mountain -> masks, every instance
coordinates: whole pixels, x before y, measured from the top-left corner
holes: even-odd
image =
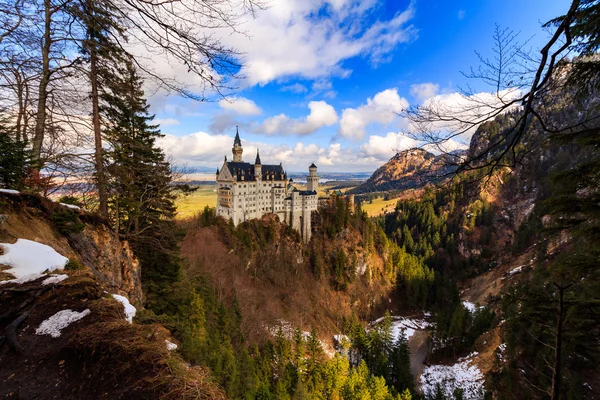
[[[413,189],[418,188],[441,181],[457,168],[453,165],[456,161],[464,152],[450,155],[445,154],[437,155],[422,149],[410,149],[398,153],[391,158],[388,162],[376,170],[368,180],[356,188],[351,191],[356,194],[383,191]]]

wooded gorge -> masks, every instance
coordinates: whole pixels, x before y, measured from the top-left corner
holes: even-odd
[[[515,47],[512,34],[497,28],[498,54],[508,54],[516,66],[488,61],[470,77],[496,83],[495,108],[465,93],[476,105],[461,113],[430,102],[402,110],[421,146],[430,149],[468,133],[471,142],[465,153],[442,153],[444,168],[397,175],[397,182],[384,181],[383,172],[394,174],[393,160],[410,163],[411,151],[397,154],[360,190],[391,196],[406,188],[421,187],[399,199],[393,211],[370,218],[360,205],[371,193],[354,202],[340,191],[321,198],[318,211],[312,214],[312,240],[303,244],[299,233],[273,215],[235,225],[207,206],[192,218],[176,221],[176,199],[193,191],[157,142],[163,135],[147,100],[153,89],[204,102],[231,95],[243,72],[241,54],[206,32],[219,29],[238,30],[237,20],[269,6],[259,1],[222,1],[0,0],[0,217],[0,241],[13,242],[23,237],[40,238],[69,256],[65,276],[46,289],[40,275],[23,283],[0,268],[0,323],[5,332],[0,344],[0,396],[21,399],[14,375],[35,376],[19,341],[29,345],[35,360],[53,380],[87,379],[81,371],[103,370],[101,375],[90,374],[96,393],[82,384],[63,384],[61,398],[220,398],[243,399],[597,399],[600,386],[600,163],[599,88],[600,3],[593,0],[574,0],[564,15],[546,23],[552,34],[539,59]],[[74,309],[84,303],[92,321],[47,355],[25,319],[41,323],[44,304],[54,311],[61,303]],[[190,76],[173,79],[152,68],[147,58],[161,55],[187,65]],[[106,290],[127,294],[139,309],[131,326],[122,319],[123,312]],[[465,364],[470,374],[430,378],[440,369]],[[103,381],[133,370],[130,379],[101,394]],[[49,382],[36,384],[32,396],[42,396]]]

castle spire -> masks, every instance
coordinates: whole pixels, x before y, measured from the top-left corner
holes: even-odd
[[[239,135],[238,126],[236,126],[236,135],[234,141],[234,146],[237,145],[241,147],[241,141]]]
[[[238,127],[236,125],[236,134],[232,150],[233,156],[233,162],[243,162],[242,157],[243,149],[241,143],[241,141],[239,135]]]
[[[255,163],[255,165],[261,165],[261,162],[259,154],[259,150],[257,148],[257,153]]]

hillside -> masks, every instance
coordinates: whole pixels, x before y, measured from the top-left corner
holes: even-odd
[[[367,181],[350,191],[352,193],[359,194],[372,192],[391,191],[399,191],[409,189],[415,189],[436,183],[448,178],[455,168],[451,162],[454,156],[446,155],[435,155],[423,149],[418,148],[403,151],[396,154],[385,164],[377,169]]]
[[[0,398],[14,399],[73,399],[224,398],[221,390],[211,382],[209,370],[187,366],[173,347],[177,347],[170,331],[159,323],[131,323],[137,311],[144,315],[139,263],[126,242],[121,241],[101,219],[75,207],[62,205],[35,195],[21,194],[15,191],[0,191],[0,318],[0,324],[3,334],[0,338]]]

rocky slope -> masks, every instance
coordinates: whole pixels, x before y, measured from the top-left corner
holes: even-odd
[[[451,163],[456,162],[455,157],[460,156],[439,155],[435,155],[423,149],[410,149],[398,153],[394,156],[385,164],[376,170],[368,180],[350,192],[357,194],[372,192],[387,191],[393,191],[418,188],[438,182],[448,177],[455,168]]]
[[[99,218],[75,207],[58,204],[46,199],[12,191],[0,190],[0,398],[13,399],[148,399],[152,398],[177,399],[223,399],[225,394],[213,382],[207,369],[186,364],[179,353],[169,330],[154,321],[132,322],[136,309],[129,300],[141,311],[143,300],[140,278],[140,264],[127,245]]]
[[[4,222],[0,226],[0,242],[13,244],[18,238],[30,240],[51,246],[58,252],[89,271],[105,286],[112,292],[121,294],[129,298],[135,305],[142,305],[143,299],[141,284],[141,272],[139,263],[133,254],[127,242],[120,241],[117,235],[102,221],[93,215],[76,208],[71,208],[33,195],[10,193],[0,193],[0,213]]]

